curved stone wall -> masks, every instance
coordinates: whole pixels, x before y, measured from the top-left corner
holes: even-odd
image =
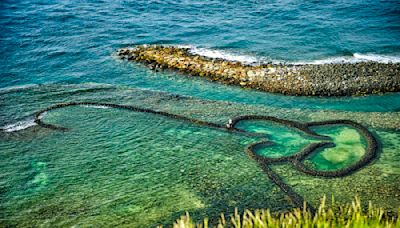
[[[266,140],[253,143],[247,146],[245,150],[248,156],[252,159],[256,161],[271,181],[277,185],[292,201],[298,207],[303,207],[306,201],[287,184],[283,181],[281,177],[272,170],[270,166],[274,164],[285,163],[290,163],[295,169],[308,175],[317,176],[328,178],[342,177],[350,174],[364,167],[376,158],[378,150],[378,141],[368,129],[353,121],[347,120],[332,120],[326,121],[305,123],[277,118],[270,116],[251,116],[253,115],[240,116],[229,120],[226,125],[222,125],[201,120],[186,117],[166,112],[160,111],[128,105],[113,104],[109,103],[85,102],[72,102],[68,103],[62,103],[54,105],[39,111],[35,115],[35,121],[39,126],[50,129],[66,131],[68,129],[64,127],[46,123],[42,119],[44,114],[49,111],[66,107],[83,105],[90,106],[104,106],[114,108],[163,116],[221,130],[225,130],[234,133],[242,133],[252,135],[262,136],[264,134],[248,132],[235,126],[240,122],[247,120],[262,120],[274,122],[302,132],[313,137],[321,140],[321,142],[313,143],[304,148],[296,154],[277,158],[269,158],[265,156],[257,155],[255,147],[259,145],[269,146],[274,143]],[[311,128],[317,126],[327,126],[330,125],[347,125],[358,130],[361,135],[366,139],[367,145],[366,151],[362,158],[357,163],[345,168],[333,171],[324,171],[311,169],[303,164],[305,158],[322,148],[331,147],[335,146],[330,137],[315,133]],[[311,204],[307,204],[308,210],[315,211]]]

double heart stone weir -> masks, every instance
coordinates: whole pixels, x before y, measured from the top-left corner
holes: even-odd
[[[310,136],[324,140],[323,142],[313,143],[293,155],[275,158],[272,158],[260,155],[255,152],[255,148],[260,145],[269,146],[274,144],[270,141],[263,141],[252,143],[246,147],[246,152],[248,156],[255,160],[272,181],[284,192],[285,192],[298,207],[302,207],[305,202],[305,200],[299,195],[288,185],[283,181],[281,177],[274,172],[269,166],[273,164],[290,163],[297,170],[306,174],[314,176],[318,176],[328,178],[332,178],[341,177],[349,175],[365,166],[377,157],[378,147],[378,142],[374,135],[366,128],[360,124],[350,120],[333,120],[317,122],[302,123],[278,118],[270,116],[240,116],[230,121],[229,128],[236,130],[241,130],[235,127],[240,121],[247,120],[265,120],[281,124],[301,131]],[[310,127],[321,126],[327,126],[330,125],[342,125],[349,126],[358,130],[358,132],[366,139],[366,151],[359,161],[347,167],[338,170],[330,171],[315,170],[303,164],[304,159],[313,153],[323,148],[331,147],[335,147],[334,143],[326,140],[331,140],[330,137],[320,135],[311,130]],[[310,204],[309,206],[310,210],[314,210]]]
[[[163,116],[212,128],[223,130],[234,133],[238,133],[257,136],[264,136],[260,133],[248,132],[236,127],[239,122],[247,120],[263,120],[277,123],[296,130],[303,132],[308,135],[321,140],[321,142],[312,143],[296,153],[288,156],[273,158],[264,156],[257,154],[255,148],[258,146],[269,146],[275,143],[265,140],[253,143],[248,145],[245,150],[248,156],[257,162],[258,164],[267,175],[269,179],[281,189],[292,201],[297,207],[301,208],[308,204],[308,210],[315,211],[313,207],[309,204],[287,184],[283,181],[281,177],[272,170],[270,166],[274,164],[289,163],[297,170],[309,175],[327,178],[333,178],[347,176],[364,167],[377,157],[378,149],[378,142],[374,135],[366,128],[359,123],[349,120],[331,120],[327,121],[303,123],[269,116],[259,116],[251,115],[241,116],[231,119],[226,125],[213,123],[161,111],[133,106],[107,103],[91,102],[72,102],[68,103],[62,103],[54,105],[39,111],[35,115],[35,123],[42,127],[54,130],[58,130],[67,131],[68,129],[64,127],[46,123],[42,119],[46,112],[53,110],[71,106],[101,106],[151,114]],[[341,125],[348,126],[357,130],[364,138],[366,142],[366,150],[363,156],[355,163],[347,167],[332,171],[316,170],[304,165],[303,162],[306,158],[321,149],[329,147],[335,147],[335,145],[330,137],[315,133],[311,128],[319,126],[328,126],[330,125]]]

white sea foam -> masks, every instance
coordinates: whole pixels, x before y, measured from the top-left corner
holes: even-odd
[[[34,119],[30,119],[28,120],[20,121],[15,123],[4,126],[0,128],[2,131],[7,132],[14,132],[26,129],[33,126],[37,125],[34,121]]]
[[[256,64],[264,61],[263,60],[263,59],[258,57],[239,53],[236,53],[232,51],[214,49],[197,47],[188,45],[178,45],[178,47],[184,48],[188,48],[191,54],[195,54],[206,57],[223,59],[236,62],[241,62],[245,64]]]
[[[400,56],[390,56],[386,55],[370,54],[365,54],[355,53],[351,56],[346,56],[330,58],[323,59],[319,60],[294,62],[293,64],[299,65],[306,64],[321,64],[340,63],[351,63],[366,62],[370,61],[374,62],[387,63],[400,63]]]
[[[102,105],[80,105],[81,107],[90,108],[107,109],[110,108],[110,107]]]
[[[254,56],[238,53],[231,51],[222,50],[206,48],[202,48],[188,45],[178,45],[179,47],[184,48],[188,48],[190,53],[199,55],[211,58],[219,58],[231,61],[238,61],[247,64],[261,64],[271,62],[276,64],[281,63],[288,63],[297,65],[310,64],[319,64],[342,63],[351,63],[366,62],[370,61],[384,63],[400,63],[400,56],[379,55],[370,53],[366,54],[359,53],[355,53],[351,56],[345,56],[335,57],[317,60],[303,61],[287,62],[280,60],[272,60],[268,57],[264,57]]]
[[[227,52],[228,51],[215,50],[203,48],[190,48],[190,53],[212,58],[218,58],[227,60],[232,61],[240,62],[250,64],[257,63],[261,61],[256,57],[247,55],[245,55],[239,54]]]
[[[400,63],[400,56],[391,56],[385,55],[369,54],[365,54],[355,53],[353,56],[354,58],[367,61],[373,61],[387,63],[391,62],[394,63]]]
[[[44,112],[40,114],[37,118],[41,120],[47,113],[48,112]]]

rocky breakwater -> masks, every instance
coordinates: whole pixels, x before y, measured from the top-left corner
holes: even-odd
[[[232,84],[247,88],[251,88],[264,91],[290,95],[321,96],[332,96],[361,95],[373,93],[391,92],[400,91],[400,63],[385,63],[371,62],[328,64],[309,64],[299,65],[273,64],[251,65],[220,59],[211,58],[191,53],[189,48],[185,48],[172,46],[152,45],[144,45],[131,48],[123,48],[118,50],[117,54],[120,58],[142,63],[155,70],[160,69],[170,69],[195,76],[199,76],[207,78],[213,81],[217,81],[228,84]]]

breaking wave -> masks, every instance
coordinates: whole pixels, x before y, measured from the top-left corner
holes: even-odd
[[[7,132],[14,132],[26,129],[37,125],[34,121],[34,119],[30,119],[28,120],[20,121],[15,123],[6,125],[0,128],[2,131]]]
[[[181,45],[178,47],[188,48],[190,53],[211,58],[224,59],[229,61],[240,62],[247,64],[256,64],[275,63],[273,64],[283,63],[299,65],[310,64],[319,64],[342,63],[350,63],[367,62],[369,61],[383,63],[400,63],[400,56],[381,55],[377,54],[367,53],[369,54],[355,53],[350,56],[342,56],[316,60],[297,61],[289,62],[291,61],[276,60],[266,57],[261,57],[244,54],[232,51],[222,50],[218,49],[204,48],[187,45]]]
[[[103,105],[81,105],[81,107],[90,108],[105,109],[109,109],[110,107]]]
[[[223,59],[236,62],[241,62],[247,64],[252,64],[261,63],[265,61],[261,58],[254,56],[237,53],[221,50],[214,49],[202,48],[190,46],[184,46],[188,48],[189,48],[189,53],[194,54],[211,58]]]
[[[300,65],[305,64],[321,64],[340,63],[351,63],[366,62],[373,61],[371,62],[388,63],[400,63],[400,56],[379,55],[377,54],[367,54],[355,53],[351,56],[345,56],[329,58],[319,60],[296,62],[293,63],[296,64]]]

